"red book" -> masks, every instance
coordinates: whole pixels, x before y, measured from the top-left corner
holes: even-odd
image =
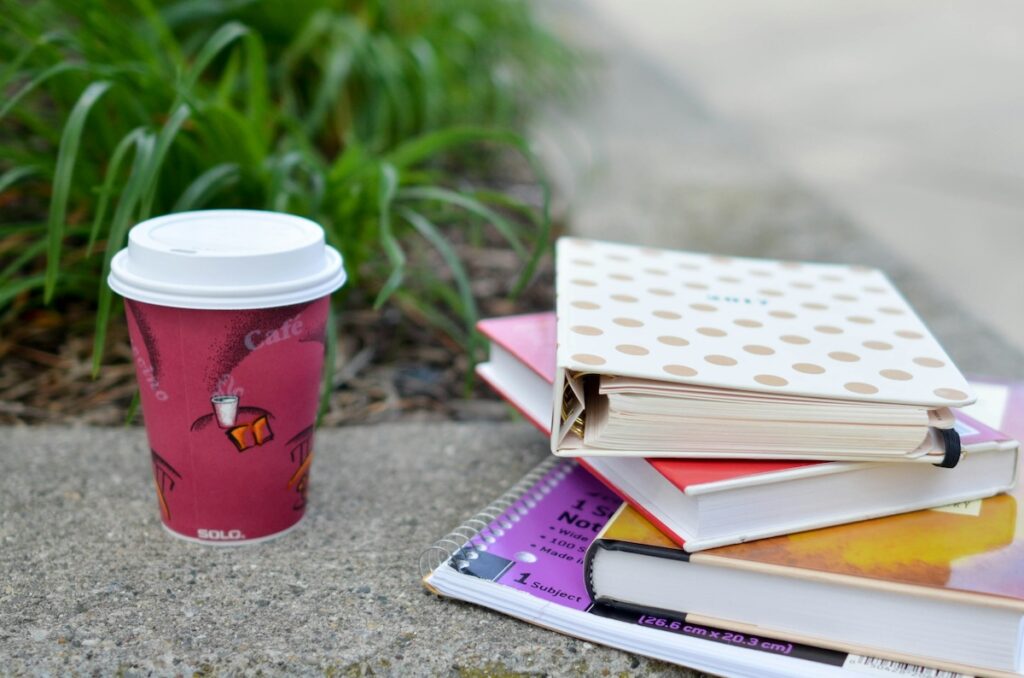
[[[963,442],[964,458],[954,470],[917,464],[885,462],[826,462],[734,459],[647,459],[636,457],[582,457],[578,461],[688,552],[762,538],[989,497],[1013,488],[1016,476],[1019,443],[982,422],[957,411],[957,429]],[[556,366],[556,324],[554,312],[482,320],[477,327],[491,341],[490,360],[476,367],[479,375],[542,432],[549,435]],[[985,389],[979,389],[979,404],[971,409],[976,413],[985,411]]]

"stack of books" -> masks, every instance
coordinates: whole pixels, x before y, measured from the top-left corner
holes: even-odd
[[[483,321],[479,328],[491,341],[490,360],[477,368],[481,376],[549,438],[554,458],[429,551],[423,565],[426,584],[440,593],[486,605],[563,632],[725,675],[822,675],[932,668],[952,674],[1019,675],[1024,669],[1024,540],[1017,537],[1017,500],[1018,442],[999,429],[1024,429],[1024,387],[967,382],[915,312],[880,271],[846,266],[720,257],[563,238],[557,246],[557,312]]]

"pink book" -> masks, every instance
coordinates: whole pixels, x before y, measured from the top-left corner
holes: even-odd
[[[606,456],[580,458],[583,465],[684,549],[691,552],[731,544],[988,497],[1010,490],[1015,484],[1019,443],[988,424],[1000,425],[992,416],[1003,411],[997,400],[1008,397],[1009,385],[980,383],[978,404],[965,408],[977,417],[958,411],[956,426],[963,443],[964,457],[955,469],[941,469],[933,466],[879,462],[824,462],[735,459],[652,459]],[[491,342],[490,359],[476,368],[479,375],[543,433],[550,434],[556,365],[556,314],[540,313],[480,321],[478,328]]]

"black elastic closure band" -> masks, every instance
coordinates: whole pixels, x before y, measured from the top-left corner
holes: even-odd
[[[961,443],[959,434],[953,428],[949,429],[939,429],[943,439],[945,450],[944,456],[942,462],[933,465],[944,468],[954,468],[959,462],[961,458]]]

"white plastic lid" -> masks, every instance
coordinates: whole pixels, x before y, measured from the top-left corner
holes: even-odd
[[[337,250],[325,244],[323,229],[313,221],[283,213],[249,210],[208,210],[172,214],[144,221],[130,229],[128,246],[113,257],[108,283],[113,290],[130,299],[165,306],[199,309],[242,309],[275,307],[305,302],[327,295],[341,287],[346,279],[342,258]]]

